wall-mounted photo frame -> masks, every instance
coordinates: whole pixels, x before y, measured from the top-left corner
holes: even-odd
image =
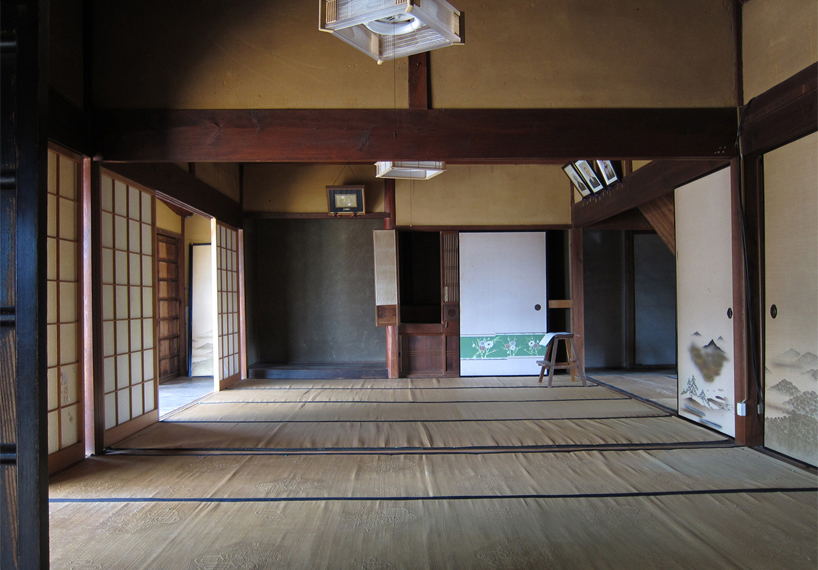
[[[583,198],[592,195],[592,191],[588,187],[585,182],[572,163],[568,163],[562,167],[562,168],[571,181],[574,187],[579,191]]]
[[[327,186],[328,213],[332,215],[355,215],[365,213],[364,206],[364,185],[357,185],[353,186]]]
[[[588,160],[579,160],[574,163],[575,167],[581,175],[587,185],[593,192],[597,192],[603,189],[604,186],[595,172]]]
[[[606,186],[610,186],[620,181],[620,178],[611,160],[596,160],[597,169],[601,174],[603,180]]]

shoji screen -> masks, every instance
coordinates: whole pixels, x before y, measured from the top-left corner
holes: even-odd
[[[240,306],[239,283],[240,276],[239,267],[239,231],[215,221],[216,245],[215,251],[217,274],[217,292],[216,292],[218,348],[215,368],[221,389],[241,378],[240,353]]]
[[[155,334],[154,258],[155,212],[154,196],[149,192],[103,173],[101,184],[101,264],[103,337],[101,341],[103,357],[105,444],[109,445],[158,416],[157,405]],[[138,425],[130,424],[129,428],[118,428],[137,418],[144,418]]]
[[[83,417],[82,312],[80,308],[82,267],[81,258],[81,195],[79,182],[80,163],[49,149],[48,154],[47,238],[47,339],[48,415],[48,449],[51,463],[58,467],[82,458],[84,454],[83,437]]]

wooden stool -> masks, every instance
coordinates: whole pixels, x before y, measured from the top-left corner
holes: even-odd
[[[561,333],[547,333],[540,344],[546,346],[546,353],[543,361],[537,361],[537,365],[542,367],[539,377],[539,382],[543,383],[543,376],[548,368],[548,387],[552,388],[552,382],[555,370],[560,369],[569,369],[572,377],[572,382],[576,381],[575,373],[578,371],[583,386],[587,386],[586,378],[583,366],[576,351],[573,340],[575,335],[572,333],[559,332]],[[559,339],[564,342],[569,362],[557,363],[556,360]]]

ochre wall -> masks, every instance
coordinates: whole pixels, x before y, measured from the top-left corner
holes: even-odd
[[[167,230],[182,235],[182,218],[170,209],[166,204],[159,200],[156,200],[156,224],[157,228]]]
[[[195,163],[195,176],[220,192],[228,196],[236,202],[240,202],[240,169],[238,163]]]
[[[83,39],[82,35],[83,17],[83,0],[50,0],[49,37],[49,68],[48,72],[49,84],[78,107],[83,107]]]
[[[743,6],[743,70],[745,102],[783,81],[810,65],[814,65],[818,59],[818,6],[814,0],[752,0]]]
[[[94,85],[95,102],[101,107],[176,108],[385,108],[404,107],[408,105],[406,59],[378,66],[374,60],[328,34],[318,31],[318,2],[299,0],[244,0],[237,2],[210,0],[146,0],[137,2],[95,2]]]
[[[508,1],[458,0],[452,4],[466,13],[466,45],[432,52],[433,105],[442,108],[640,107],[691,107],[726,106],[735,104],[735,52],[732,28],[732,0],[618,0],[603,2],[590,0]]]
[[[331,186],[361,184],[365,184],[365,212],[383,212],[383,181],[375,177],[375,165],[351,165],[271,164],[258,164],[252,163],[244,165],[244,210],[250,212],[327,213],[327,186]]]
[[[435,108],[658,107],[724,106],[735,103],[735,54],[732,24],[732,0],[688,0],[681,2],[654,0],[553,0],[548,2],[459,0],[453,3],[466,13],[466,44],[432,52],[432,101]],[[181,0],[173,2],[147,0],[140,2],[95,2],[94,97],[100,107],[217,108],[406,108],[407,104],[407,58],[381,65],[331,35],[318,31],[318,3],[299,0],[221,2],[214,0]]]
[[[571,223],[571,188],[569,180],[558,165],[448,165],[446,172],[428,181],[396,181],[396,223],[401,226],[502,225],[559,225]]]

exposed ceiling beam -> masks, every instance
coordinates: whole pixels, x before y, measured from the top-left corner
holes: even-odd
[[[109,161],[166,162],[220,161],[225,162],[374,162],[378,160],[440,160],[479,163],[483,161],[510,161],[520,163],[587,158],[625,159],[676,158],[702,159],[732,156],[737,124],[735,108],[693,108],[689,109],[644,109],[378,110],[124,110],[99,112],[96,124],[98,159]]]
[[[584,228],[633,208],[638,207],[667,193],[684,184],[695,180],[729,165],[730,161],[726,159],[691,161],[668,160],[654,161],[639,169],[624,179],[622,183],[593,197],[574,204],[572,208],[572,226],[579,228]]]
[[[674,256],[676,252],[675,245],[675,202],[673,192],[669,192],[661,196],[639,206],[639,210],[669,249]]]

